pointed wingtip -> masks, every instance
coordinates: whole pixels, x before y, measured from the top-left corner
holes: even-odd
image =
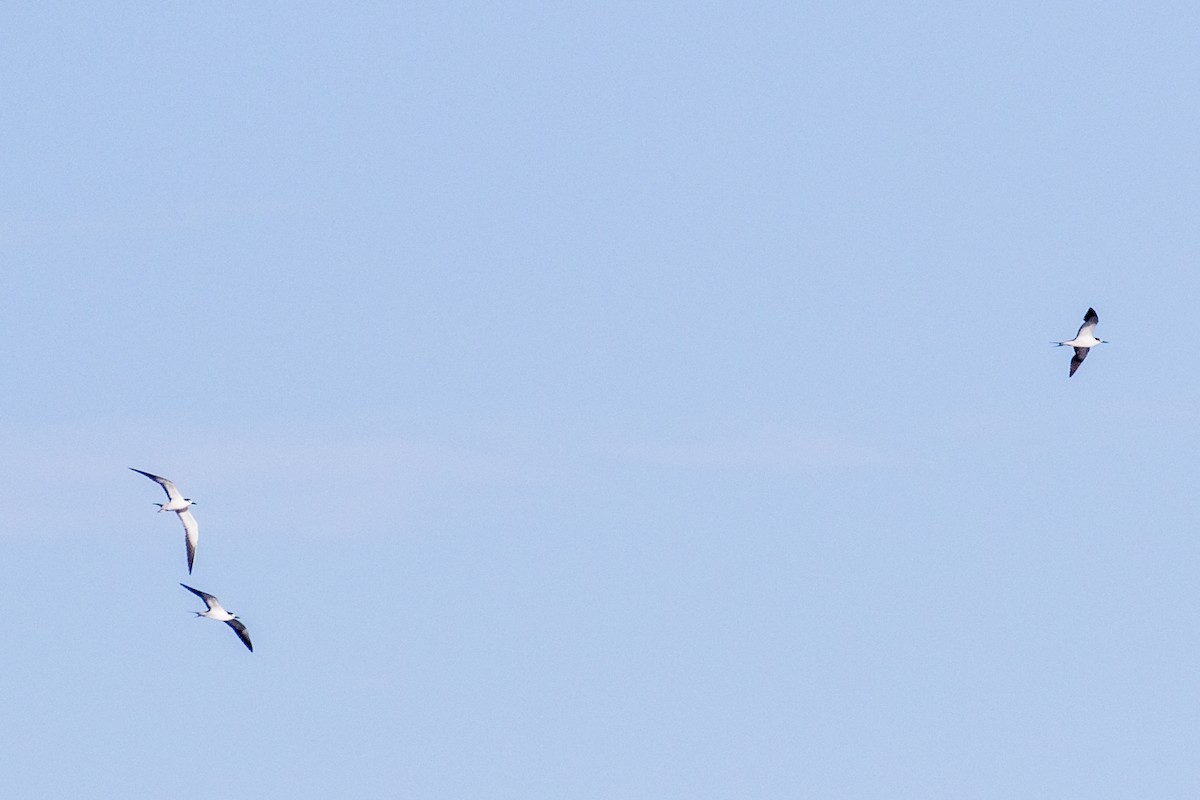
[[[227,626],[234,630],[240,641],[253,653],[253,646],[247,630],[244,624],[235,616],[231,619],[226,621]]]

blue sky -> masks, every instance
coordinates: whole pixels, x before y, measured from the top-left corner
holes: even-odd
[[[13,797],[942,798],[1196,796],[1197,627],[1196,377],[1175,342],[1189,335],[1198,278],[1197,11],[1186,3],[603,3],[136,3],[119,6],[49,2],[0,10],[1,321],[8,367],[0,403],[0,534],[2,794]],[[152,513],[161,492],[129,466],[172,477],[196,501],[202,539],[189,579],[177,520]],[[250,655],[224,626],[196,619],[180,580],[219,596],[249,627],[257,650]],[[1069,354],[1047,344],[1073,335],[1090,304],[1106,344],[1068,381]]]

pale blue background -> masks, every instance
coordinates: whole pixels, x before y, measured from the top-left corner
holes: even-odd
[[[25,798],[1193,798],[1199,793],[1200,563],[1195,365],[1180,341],[1192,335],[1200,219],[1200,14],[1193,3],[407,3],[205,2],[7,4],[0,13],[0,238],[4,387],[0,397],[0,795]],[[173,477],[197,505],[202,539],[190,581],[177,520],[152,513],[162,493],[129,466]],[[248,654],[224,626],[188,617],[199,604],[179,580],[216,594],[247,623],[258,650]],[[1098,309],[1105,344],[1068,380],[1069,353],[1047,343],[1073,336],[1088,305]]]

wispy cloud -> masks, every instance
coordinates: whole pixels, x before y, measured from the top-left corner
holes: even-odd
[[[0,496],[0,531],[80,535],[81,507],[95,526],[119,527],[127,523],[130,503],[158,501],[156,489],[126,472],[131,466],[169,476],[200,501],[204,524],[236,524],[272,530],[392,530],[459,504],[504,503],[506,498],[602,489],[609,477],[631,467],[669,473],[691,472],[777,474],[851,471],[893,463],[895,459],[882,449],[848,435],[789,424],[729,425],[717,432],[676,432],[660,435],[622,431],[544,429],[498,425],[479,425],[429,431],[422,434],[339,435],[332,432],[165,432],[125,427],[41,430],[0,429],[0,442],[7,456],[0,469],[5,488]]]
[[[265,219],[294,211],[295,203],[282,198],[223,197],[211,200],[145,205],[98,205],[73,209],[46,209],[39,212],[0,212],[0,241],[10,244],[30,240],[65,237],[70,238],[173,232],[193,233],[208,230],[221,225],[244,224],[247,219]]]
[[[765,423],[716,432],[633,437],[618,436],[609,441],[597,444],[598,450],[609,457],[660,467],[696,470],[783,472],[815,472],[874,467],[894,461],[894,457],[873,444],[839,432],[793,425]]]

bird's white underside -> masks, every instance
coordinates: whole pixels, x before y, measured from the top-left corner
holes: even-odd
[[[1075,347],[1090,348],[1102,342],[1093,336],[1090,330],[1084,330],[1075,339],[1068,341],[1061,342],[1062,345]]]

